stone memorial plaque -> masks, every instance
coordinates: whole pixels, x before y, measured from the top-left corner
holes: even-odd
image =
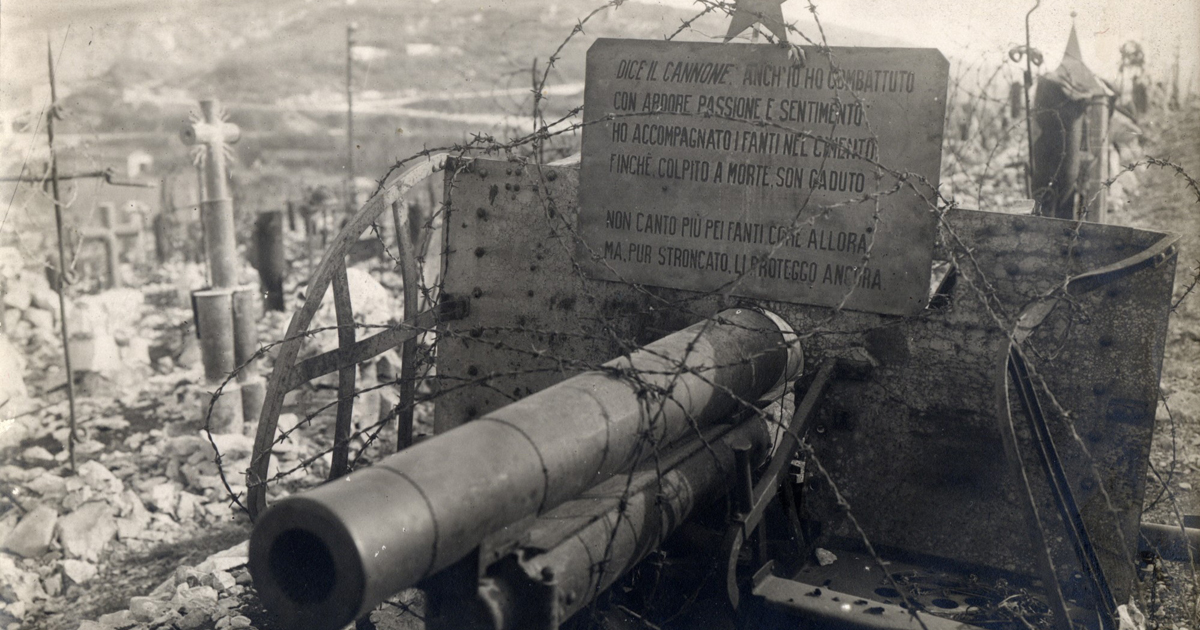
[[[788,50],[774,45],[685,43],[600,38],[588,52],[579,207],[580,261],[588,275],[605,279],[700,291],[724,291],[743,296],[891,314],[914,314],[927,303],[936,223],[934,203],[939,174],[949,62],[935,49],[867,48],[805,48],[806,63],[789,57]]]

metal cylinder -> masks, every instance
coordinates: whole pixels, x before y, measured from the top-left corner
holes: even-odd
[[[207,383],[220,383],[236,368],[235,351],[235,335],[233,319],[233,302],[232,291],[228,289],[207,289],[193,292],[193,297],[195,301],[197,325],[200,334],[201,350]]]
[[[290,628],[336,628],[366,612],[386,598],[470,554],[486,536],[531,515],[538,515],[654,455],[656,450],[726,418],[742,404],[751,403],[797,373],[802,362],[795,333],[777,318],[749,309],[729,310],[604,365],[604,369],[579,375],[331,483],[281,501],[261,516],[250,539],[250,569],[263,602]]]
[[[736,481],[740,459],[756,467],[764,461],[770,449],[770,437],[764,422],[756,418],[742,424],[707,445],[697,444],[683,462],[660,475],[652,468],[638,472],[627,488],[623,477],[606,493],[616,505],[552,549],[522,562],[526,579],[536,582],[554,578],[553,628],[562,623],[583,608],[659,545],[697,509],[722,496]],[[499,607],[488,608],[502,615],[492,620],[493,627],[516,629],[521,627],[521,611]],[[595,501],[597,493],[589,491],[587,501]],[[520,585],[512,584],[511,588],[519,591]]]
[[[254,376],[246,380],[238,382],[241,392],[241,407],[244,423],[252,423],[257,422],[265,401],[266,381],[262,376]]]
[[[232,325],[234,337],[234,346],[235,362],[241,369],[238,376],[240,381],[247,381],[258,375],[254,356],[259,349],[257,324],[262,314],[260,299],[257,286],[244,285],[232,290]]]
[[[1153,552],[1168,560],[1183,562],[1190,562],[1200,555],[1200,529],[1176,525],[1142,522],[1140,528],[1140,534],[1139,541],[1141,550]]]
[[[244,429],[244,409],[245,405],[243,397],[244,391],[242,384],[235,380],[227,383],[221,389],[219,393],[215,392],[213,396],[204,403],[204,407],[201,411],[205,421],[204,426],[215,434],[241,434]]]
[[[244,421],[251,422],[257,420],[265,398],[266,381],[259,375],[257,363],[253,356],[259,349],[258,333],[257,326],[262,313],[261,303],[258,288],[252,285],[244,285],[234,289],[232,296],[232,322],[234,334],[234,346],[235,362],[239,368],[237,379],[242,389],[242,413]]]
[[[200,335],[201,354],[207,384],[214,385],[221,384],[236,367],[235,336],[233,310],[233,292],[228,289],[211,289],[193,292],[197,324]],[[244,426],[241,390],[238,382],[232,381],[226,384],[221,392],[206,408],[205,412],[210,414],[208,425],[213,432],[219,434],[240,433]]]

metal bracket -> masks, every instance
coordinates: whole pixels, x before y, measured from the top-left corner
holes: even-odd
[[[823,396],[831,380],[837,363],[836,359],[828,359],[823,362],[800,402],[796,406],[793,416],[765,472],[752,491],[752,500],[747,510],[731,523],[727,530],[720,557],[726,561],[726,595],[735,610],[739,606],[740,595],[738,580],[738,556],[750,533],[757,528],[768,505],[775,496],[798,446],[800,438],[806,431],[818,403]]]

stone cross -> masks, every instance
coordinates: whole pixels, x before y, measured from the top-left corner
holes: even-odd
[[[201,145],[204,149],[204,197],[201,202],[202,216],[206,238],[206,251],[212,274],[212,284],[214,288],[231,288],[238,285],[238,269],[233,208],[227,185],[227,174],[225,156],[226,145],[236,143],[240,136],[238,125],[222,120],[219,102],[213,99],[200,102],[202,118],[194,121],[181,131],[181,140],[188,146]]]
[[[239,282],[233,206],[227,185],[226,152],[228,145],[236,142],[241,134],[237,125],[225,121],[218,100],[200,101],[201,116],[182,129],[181,138],[186,145],[200,147],[203,157],[202,192],[200,204],[206,253],[211,273],[211,286],[193,293],[196,317],[206,378],[209,385],[223,384],[207,408],[211,410],[210,422],[215,433],[240,433],[245,419],[257,418],[265,390],[265,382],[258,374],[252,360],[258,348],[256,328],[258,288],[250,285],[241,286]],[[224,379],[235,366],[240,366],[236,382],[224,383]]]
[[[107,289],[122,286],[119,265],[120,243],[121,238],[134,238],[140,240],[142,232],[142,225],[134,223],[129,223],[115,226],[114,205],[110,203],[101,203],[99,207],[101,227],[85,227],[80,230],[81,238],[84,243],[96,241],[100,242],[106,249],[106,264],[108,275]]]

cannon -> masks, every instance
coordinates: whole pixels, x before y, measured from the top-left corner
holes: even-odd
[[[437,378],[456,385],[438,394],[434,422],[439,434],[373,465],[282,500],[257,516],[249,559],[257,590],[285,628],[338,628],[413,585],[426,593],[425,624],[431,628],[550,628],[599,618],[612,628],[637,619],[663,627],[795,627],[797,619],[849,628],[1017,627],[1030,620],[1011,615],[1013,601],[1022,601],[1021,613],[1048,627],[1112,628],[1117,606],[1131,599],[1140,553],[1195,554],[1197,531],[1140,522],[1177,248],[1175,236],[1126,227],[952,208],[940,219],[927,307],[915,315],[887,315],[590,280],[579,273],[568,242],[576,217],[578,171],[572,166],[446,159],[448,202],[441,304],[409,321],[419,330],[437,326]],[[387,189],[349,224],[360,231],[397,196]],[[330,371],[353,363],[332,353],[309,361]],[[406,339],[400,330],[378,333],[392,345]],[[321,265],[333,277],[336,253]],[[375,347],[370,338],[349,349]]]
[[[443,570],[476,550],[486,538],[523,520],[550,513],[617,474],[634,470],[661,455],[681,458],[658,482],[670,500],[661,504],[643,501],[630,508],[641,513],[641,520],[681,522],[694,506],[724,494],[720,471],[732,474],[735,449],[747,449],[757,457],[766,452],[766,429],[761,420],[716,426],[791,380],[803,361],[794,331],[776,315],[738,308],[666,337],[630,355],[606,363],[600,371],[584,373],[315,490],[278,502],[259,519],[250,544],[250,567],[265,603],[280,613],[287,628],[336,628],[371,610],[389,596]],[[579,557],[574,547],[602,552],[592,528],[577,532],[559,527],[566,557]],[[620,558],[629,566],[652,548],[643,537],[668,534],[673,525],[636,531]],[[575,609],[586,603],[590,568],[585,563],[568,578],[577,584]],[[636,472],[628,482],[638,487],[649,485],[653,470]],[[601,518],[615,524],[623,515]]]

